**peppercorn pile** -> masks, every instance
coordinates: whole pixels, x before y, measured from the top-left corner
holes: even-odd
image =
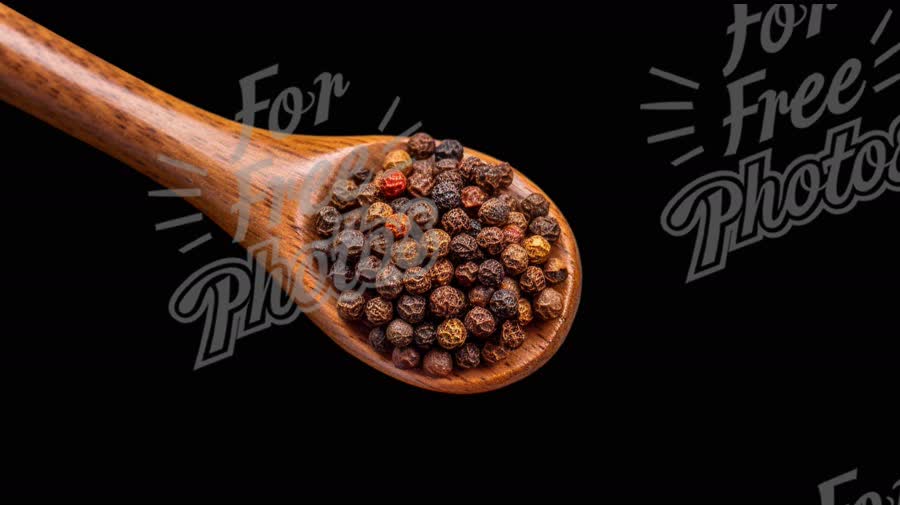
[[[521,200],[503,191],[513,182],[513,170],[507,163],[491,164],[464,155],[463,147],[457,140],[445,140],[437,144],[429,134],[419,133],[411,137],[404,148],[387,153],[379,170],[358,166],[332,186],[331,204],[320,209],[313,219],[316,230],[323,237],[321,251],[327,257],[329,277],[340,294],[336,309],[342,319],[362,322],[369,329],[368,342],[377,352],[390,353],[393,364],[402,369],[421,367],[432,376],[447,376],[454,368],[465,369],[500,362],[525,342],[527,327],[536,313],[543,321],[560,317],[563,309],[563,296],[550,286],[564,281],[568,274],[563,261],[550,257],[552,245],[561,235],[558,221],[549,215],[549,203],[542,195],[534,193]]]

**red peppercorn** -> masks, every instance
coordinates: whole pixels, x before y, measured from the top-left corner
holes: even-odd
[[[407,183],[407,178],[400,170],[392,169],[384,172],[378,181],[379,189],[384,197],[389,198],[396,198],[401,196],[406,191]]]

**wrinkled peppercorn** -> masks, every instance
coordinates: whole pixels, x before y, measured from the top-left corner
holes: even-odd
[[[481,205],[487,200],[487,194],[477,186],[466,186],[461,191],[461,203],[464,209],[469,213],[476,214]]]
[[[511,211],[508,216],[507,222],[507,226],[515,226],[519,228],[523,234],[528,228],[528,218],[521,212],[515,211]]]
[[[387,340],[396,347],[405,347],[410,345],[413,341],[413,327],[408,323],[400,319],[395,319],[390,322],[385,330]]]
[[[448,233],[452,236],[469,231],[468,230],[471,219],[462,208],[454,208],[444,214],[441,219],[441,225],[447,233]]]
[[[415,347],[407,347],[403,348],[395,347],[392,353],[392,361],[395,367],[399,369],[409,369],[417,367],[419,365],[421,354]]]
[[[460,193],[460,189],[451,182],[444,182],[436,185],[432,188],[431,197],[437,207],[441,212],[445,212],[460,205],[461,201]]]
[[[434,326],[431,324],[422,324],[414,328],[414,344],[421,349],[428,349],[435,343],[437,335]]]
[[[366,183],[359,186],[357,194],[357,203],[361,206],[367,206],[372,204],[381,200],[381,197],[377,185],[372,182]]]
[[[423,234],[421,241],[427,257],[433,257],[442,258],[448,254],[451,240],[450,236],[445,231],[438,229],[430,229]]]
[[[480,232],[483,228],[479,220],[475,218],[470,220],[469,227],[469,233],[475,235]]]
[[[382,267],[382,260],[376,256],[370,255],[363,258],[357,263],[356,270],[356,275],[359,280],[370,285],[365,287],[371,287],[375,281],[378,272]]]
[[[452,139],[445,139],[435,149],[434,154],[437,160],[452,158],[458,161],[462,159],[464,150],[463,146],[459,141]]]
[[[477,367],[480,363],[480,358],[481,352],[477,345],[473,343],[467,343],[455,351],[455,362],[460,368],[469,369]]]
[[[525,271],[529,263],[529,259],[526,249],[522,246],[518,244],[509,244],[501,254],[501,260],[508,273],[512,275],[518,275]]]
[[[552,284],[557,284],[566,280],[568,273],[565,262],[558,258],[552,258],[544,265],[544,274],[546,281]]]
[[[447,171],[456,170],[458,166],[458,161],[452,158],[449,158],[436,161],[434,165],[434,176],[437,178],[441,174]],[[461,189],[461,185],[457,187]]]
[[[339,259],[332,264],[328,275],[337,290],[342,291],[353,287],[353,281],[355,273],[355,269],[349,267],[345,261]]]
[[[352,179],[359,184],[369,181],[372,177],[372,168],[363,161],[361,160],[357,160],[349,172]]]
[[[390,201],[390,205],[395,212],[405,212],[407,206],[409,202],[409,198],[405,197],[400,197],[394,199]]]
[[[341,228],[345,230],[358,230],[361,228],[361,224],[364,217],[363,209],[355,209],[344,213],[342,217],[342,223]]]
[[[333,249],[338,258],[344,258],[355,259],[360,257],[365,245],[365,235],[358,230],[342,230],[336,237],[333,243]]]
[[[449,169],[440,173],[434,178],[435,184],[439,184],[447,182],[452,184],[461,192],[464,186],[464,180],[462,174],[456,169]],[[438,165],[439,165],[444,162],[439,162]]]
[[[366,300],[362,293],[353,290],[343,291],[338,299],[337,306],[338,315],[344,320],[353,321],[359,320],[363,317]]]
[[[494,364],[504,360],[508,357],[509,351],[506,347],[496,344],[493,342],[486,342],[483,347],[481,356],[483,361],[489,364]]]
[[[446,258],[441,258],[430,267],[429,274],[433,286],[444,286],[450,283],[454,274],[454,267],[452,262]]]
[[[423,369],[429,374],[436,377],[446,377],[453,371],[453,359],[451,353],[445,350],[436,348],[430,350],[425,356],[423,363]]]
[[[392,169],[382,173],[376,182],[381,193],[386,198],[396,198],[400,196],[406,191],[407,185],[407,178],[400,170]]]
[[[475,172],[478,167],[486,164],[478,158],[470,156],[465,158],[459,163],[457,168],[461,173],[466,182],[474,182]]]
[[[539,235],[532,235],[522,241],[522,246],[526,251],[530,264],[544,264],[549,258],[551,250],[551,245],[545,238]]]
[[[526,299],[520,298],[518,302],[517,307],[518,313],[517,320],[522,327],[526,326],[532,322],[533,318],[532,307],[530,302]]]
[[[387,251],[389,250],[393,243],[393,234],[389,231],[381,228],[371,232],[367,240],[366,249],[370,252],[379,256],[384,256]]]
[[[374,328],[369,332],[368,341],[371,347],[377,352],[384,353],[389,352],[391,347],[389,342],[387,341],[385,332],[383,328],[379,326]]]
[[[534,294],[539,292],[546,288],[546,283],[543,272],[540,268],[533,266],[529,266],[521,276],[519,280],[521,291],[527,294]]]
[[[406,295],[401,295],[397,302],[396,307],[397,315],[403,320],[411,324],[416,324],[420,323],[424,320],[426,313],[427,303],[425,298],[420,296]]]
[[[529,226],[529,231],[533,234],[542,236],[549,242],[556,242],[560,235],[561,231],[559,223],[555,218],[547,216],[541,216],[533,219]]]
[[[507,276],[503,278],[498,289],[502,289],[510,291],[514,293],[519,298],[521,294],[518,280],[516,278]]]
[[[416,172],[408,178],[408,189],[409,193],[418,198],[423,198],[428,196],[436,183],[435,178],[428,174],[420,172]]]
[[[399,239],[404,237],[409,233],[410,227],[410,219],[408,215],[401,213],[397,213],[389,215],[385,220],[384,227],[392,233],[395,239]]]
[[[501,344],[511,349],[519,348],[524,342],[526,338],[526,333],[520,324],[514,320],[507,320],[502,324],[501,333]]]
[[[496,329],[496,322],[494,316],[486,309],[481,307],[475,306],[466,314],[464,323],[469,334],[481,339],[489,337]]]
[[[509,319],[517,316],[518,312],[518,297],[513,291],[499,289],[492,294],[488,306],[492,313],[499,319]]]
[[[406,148],[410,155],[414,158],[419,160],[428,158],[434,154],[435,148],[435,141],[428,133],[420,132],[411,136],[407,141]]]
[[[426,269],[416,266],[408,269],[404,272],[403,279],[404,286],[408,292],[414,295],[421,295],[427,293],[431,288],[431,279]]]
[[[391,302],[380,297],[371,298],[366,304],[365,309],[366,320],[373,326],[380,326],[389,323],[393,318],[393,305]]]
[[[385,156],[383,163],[383,169],[386,171],[395,169],[406,175],[411,171],[412,160],[409,154],[404,150],[395,150],[388,153]]]
[[[376,274],[375,286],[376,290],[383,299],[392,300],[399,296],[403,289],[403,275],[400,269],[396,266],[392,264],[388,264]]]
[[[508,193],[502,193],[497,197],[509,206],[511,212],[520,212],[520,199]]]
[[[411,237],[406,238],[394,243],[392,247],[391,256],[392,261],[400,268],[405,269],[420,265],[425,255],[425,250],[415,239]]]
[[[317,213],[315,221],[315,227],[318,234],[324,237],[330,237],[337,231],[342,221],[342,217],[336,208],[329,206],[324,206]]]
[[[494,259],[490,259],[481,263],[479,267],[478,278],[480,283],[486,286],[495,288],[499,287],[504,278],[504,267],[500,262]]]
[[[485,201],[478,210],[478,217],[482,223],[491,226],[501,226],[506,224],[509,214],[509,206],[504,202],[497,198],[492,198]]]
[[[435,162],[432,156],[428,158],[414,161],[412,167],[412,175],[419,174],[425,175],[432,178],[436,175],[435,166]]]
[[[479,259],[483,256],[478,246],[476,239],[470,235],[465,233],[461,233],[452,238],[450,245],[450,253],[459,261],[470,261]]]
[[[533,193],[521,201],[520,206],[523,212],[529,219],[533,219],[539,217],[548,215],[549,209],[549,203],[544,196],[538,193]]]
[[[503,229],[503,235],[505,244],[517,244],[521,242],[524,238],[524,234],[522,230],[518,226],[511,224],[507,224]]]
[[[363,221],[364,225],[364,229],[371,229],[383,224],[386,218],[394,214],[393,208],[388,204],[384,202],[375,202],[367,208]]]
[[[475,284],[478,279],[479,266],[474,262],[467,262],[457,266],[454,275],[457,283],[464,287],[469,287]]]
[[[513,175],[511,167],[507,163],[502,163],[497,165],[491,165],[487,164],[476,167],[474,171],[474,182],[486,192],[491,195],[495,195],[501,190],[507,188],[512,182]]]
[[[454,317],[460,314],[465,307],[465,297],[463,293],[457,289],[451,286],[441,286],[433,290],[429,298],[431,311],[435,316],[441,318]]]
[[[486,286],[478,285],[470,289],[467,295],[467,300],[472,305],[487,308],[491,297],[495,290]]]
[[[485,227],[476,235],[476,240],[479,246],[488,254],[494,256],[501,253],[506,244],[503,232],[498,227]]]
[[[463,322],[455,318],[451,318],[445,320],[439,324],[436,330],[438,344],[442,347],[448,350],[452,350],[462,346],[465,342],[468,335]]]
[[[356,204],[356,200],[358,187],[354,181],[347,179],[342,179],[335,182],[332,186],[332,203],[337,209],[342,210],[348,209]]]
[[[416,224],[421,229],[429,229],[437,222],[439,213],[437,208],[432,201],[424,199],[416,199],[408,203],[405,212]]]
[[[563,309],[563,299],[561,294],[552,288],[546,288],[534,299],[533,306],[534,312],[544,320],[554,319],[561,316]]]

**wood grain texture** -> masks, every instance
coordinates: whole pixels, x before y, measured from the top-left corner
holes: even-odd
[[[552,253],[566,262],[570,272],[569,279],[556,287],[566,300],[562,318],[530,325],[526,342],[503,363],[455,373],[446,378],[432,378],[417,370],[396,370],[389,357],[376,353],[367,345],[365,328],[339,319],[333,305],[333,290],[311,260],[311,243],[318,239],[311,225],[311,216],[317,205],[327,200],[332,182],[362,155],[370,165],[403,139],[382,136],[320,137],[299,135],[279,136],[267,131],[244,126],[192,106],[153,87],[76,46],[0,4],[0,98],[126,163],[169,189],[200,188],[201,197],[188,200],[213,221],[240,239],[307,312],[308,317],[343,349],[365,363],[390,376],[419,387],[449,393],[474,393],[497,389],[528,376],[555,354],[570,330],[581,294],[581,264],[574,236],[560,209],[553,202],[550,213],[559,220],[563,232]],[[541,190],[517,170],[510,191],[520,197]],[[494,163],[497,159],[469,149],[466,153]],[[242,139],[250,139],[242,149]]]

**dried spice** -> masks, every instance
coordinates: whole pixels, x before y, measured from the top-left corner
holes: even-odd
[[[435,162],[433,156],[428,158],[414,161],[412,167],[412,175],[420,174],[428,176],[432,178],[436,175]]]
[[[454,274],[454,266],[452,262],[446,258],[441,258],[430,267],[429,273],[433,286],[447,286],[451,281]]]
[[[414,328],[414,344],[421,349],[429,349],[436,341],[437,336],[435,328],[432,324],[422,324]]]
[[[392,300],[399,296],[403,289],[403,275],[400,269],[396,266],[392,264],[388,264],[376,274],[375,285],[376,290],[381,297],[387,300]]]
[[[441,212],[445,212],[460,205],[461,202],[460,189],[451,182],[444,182],[435,185],[432,189],[431,194],[431,198],[437,207]]]
[[[470,305],[487,308],[491,297],[495,290],[486,286],[478,285],[470,289],[467,295],[467,299]]]
[[[533,234],[542,236],[550,243],[556,242],[559,238],[561,231],[559,223],[555,218],[547,216],[541,216],[533,219],[529,226],[529,231]]]
[[[411,171],[412,161],[411,155],[404,150],[395,150],[388,153],[385,156],[382,167],[386,171],[393,170],[397,170],[406,175]]]
[[[452,238],[450,244],[450,253],[456,260],[461,262],[477,260],[483,256],[475,238],[468,234],[464,233],[460,233]]]
[[[453,158],[447,158],[440,160],[436,161],[434,165],[434,176],[436,177],[442,173],[451,170],[456,170],[458,166],[457,160]]]
[[[526,338],[526,333],[520,324],[514,320],[507,320],[502,324],[501,331],[501,338],[500,338],[502,345],[510,349],[517,349],[523,344]]]
[[[393,244],[393,235],[390,231],[380,228],[370,233],[366,244],[365,249],[371,253],[383,257]]]
[[[429,374],[436,377],[446,377],[453,371],[453,359],[451,353],[445,350],[439,349],[431,349],[425,356],[423,363],[423,369]]]
[[[395,319],[390,322],[385,330],[387,340],[395,347],[406,347],[413,343],[413,327],[405,321],[399,319]]]
[[[473,182],[474,180],[476,170],[479,166],[486,165],[483,161],[475,157],[470,156],[465,158],[459,163],[457,168],[461,173],[466,182]]]
[[[395,213],[388,216],[385,221],[384,227],[392,233],[395,239],[399,239],[404,237],[409,233],[410,227],[410,219],[408,215],[401,213]]]
[[[415,368],[419,365],[421,354],[415,347],[405,347],[403,348],[395,347],[392,353],[392,361],[395,367],[399,369],[408,369]]]
[[[534,311],[540,317],[545,320],[555,319],[562,315],[563,307],[563,299],[560,293],[551,288],[546,288],[534,299],[533,304]]]
[[[366,210],[363,221],[364,225],[364,229],[371,229],[383,224],[388,217],[394,214],[393,208],[388,204],[384,202],[373,202]]]
[[[515,226],[520,229],[523,234],[527,231],[529,223],[527,217],[522,212],[516,211],[511,211],[508,216],[507,221],[507,226]]]
[[[483,362],[490,364],[494,364],[503,361],[508,357],[509,351],[506,347],[489,341],[483,345],[481,357]]]
[[[548,215],[549,209],[549,203],[545,197],[538,193],[533,193],[521,201],[520,206],[522,211],[529,219],[533,219],[539,217]]]
[[[348,209],[356,204],[356,200],[358,187],[354,181],[349,179],[342,179],[337,181],[332,185],[331,192],[332,196],[331,199],[333,206],[340,210],[344,210]]]
[[[471,309],[466,315],[464,321],[465,326],[469,334],[481,339],[485,339],[494,333],[496,329],[496,322],[494,317],[487,309],[476,306]]]
[[[320,236],[329,237],[333,235],[339,228],[342,221],[342,217],[336,208],[329,206],[322,207],[317,213],[315,220],[315,229]]]
[[[520,298],[517,305],[518,313],[517,320],[522,327],[526,326],[531,323],[533,319],[533,315],[531,303],[525,298]]]
[[[437,160],[440,160],[450,158],[454,159],[458,161],[462,159],[464,150],[463,146],[459,141],[452,139],[445,139],[435,149],[434,154]]]
[[[491,165],[487,164],[476,167],[474,171],[474,182],[486,192],[491,195],[498,194],[501,190],[510,186],[512,182],[513,176],[512,168],[506,163],[502,163],[497,165]]]
[[[338,315],[344,320],[353,321],[363,318],[366,301],[362,293],[353,290],[343,291],[338,299],[337,306]]]
[[[455,318],[451,318],[445,320],[439,324],[436,330],[438,344],[445,349],[450,350],[456,349],[465,343],[467,336],[467,332],[463,322]]]
[[[357,263],[356,270],[356,277],[361,281],[368,284],[367,287],[373,286],[378,272],[383,267],[382,260],[376,256],[370,255],[363,258]]]
[[[521,242],[524,238],[524,234],[522,229],[515,225],[511,224],[507,224],[503,229],[503,235],[505,244],[517,244]]]
[[[466,343],[454,353],[456,363],[460,368],[467,369],[475,368],[480,364],[481,352],[478,346],[473,343]]]
[[[368,339],[369,344],[376,352],[385,353],[390,351],[391,347],[389,342],[387,341],[385,332],[383,328],[379,326],[374,328],[369,332]]]
[[[500,254],[505,247],[506,243],[504,235],[500,228],[494,227],[484,227],[476,236],[477,243],[486,254],[494,256]]]
[[[527,294],[534,294],[546,289],[546,283],[543,272],[540,268],[533,266],[529,266],[521,276],[519,280],[519,284],[521,291]]]
[[[342,217],[343,218],[341,228],[345,230],[357,230],[361,229],[361,225],[364,214],[362,209],[354,209],[344,213]]]
[[[391,302],[380,297],[371,298],[366,304],[365,311],[366,320],[373,326],[380,326],[389,323],[393,318],[393,305]]]
[[[416,224],[421,229],[426,230],[432,228],[435,223],[437,223],[439,214],[436,206],[432,201],[424,199],[416,199],[409,202],[404,211]]]
[[[444,214],[441,219],[441,225],[446,232],[453,236],[462,233],[468,232],[471,219],[462,208],[454,208]]]
[[[514,293],[517,297],[521,296],[520,288],[518,280],[515,277],[507,276],[502,280],[498,289],[502,289],[510,291]]]
[[[435,184],[448,183],[452,184],[461,192],[464,186],[464,180],[461,172],[454,168],[455,169],[448,169],[441,172],[434,178]],[[438,165],[439,165],[444,162],[439,162]]]
[[[433,257],[442,258],[449,253],[451,239],[449,234],[443,230],[437,229],[430,229],[423,234],[421,241],[427,257]]]
[[[393,169],[382,172],[376,182],[381,194],[386,198],[396,198],[400,196],[406,191],[407,185],[407,178],[400,170]]]
[[[502,193],[496,197],[500,199],[509,206],[511,212],[520,212],[520,201],[521,200],[509,193]]]
[[[441,286],[433,290],[429,298],[431,311],[436,317],[445,318],[460,315],[465,307],[466,302],[464,294],[457,289],[451,286]]]
[[[478,211],[478,216],[483,225],[494,226],[501,226],[506,224],[510,211],[508,205],[500,199],[496,198],[492,198],[485,201],[480,207]]]
[[[372,204],[381,200],[381,197],[377,185],[373,182],[368,182],[359,186],[357,194],[357,204],[361,206],[367,206]]]
[[[480,232],[483,228],[480,221],[476,218],[470,219],[469,228],[469,233],[475,235]]]
[[[415,159],[419,160],[428,158],[434,154],[435,150],[435,141],[428,133],[420,132],[411,136],[407,141],[406,148],[409,154]]]
[[[427,306],[426,300],[423,296],[401,295],[396,304],[396,309],[398,317],[411,324],[417,324],[422,322],[425,318]]]
[[[518,275],[525,271],[529,263],[528,253],[524,247],[518,244],[509,244],[501,254],[501,260],[508,273],[512,275]]]
[[[530,264],[544,264],[549,258],[551,250],[551,245],[545,238],[539,235],[532,235],[522,241],[522,246],[525,250]]]
[[[487,200],[488,196],[482,189],[476,186],[466,186],[461,191],[461,203],[464,209],[469,213],[476,214],[481,205]]]
[[[473,285],[477,282],[478,278],[479,265],[474,262],[467,262],[456,266],[454,274],[455,279],[458,284],[463,287],[469,287]]]
[[[403,269],[407,269],[411,267],[420,265],[425,256],[424,248],[412,237],[408,237],[393,244],[391,252],[391,258],[394,264]]]
[[[552,258],[544,265],[544,274],[546,281],[552,284],[557,284],[565,281],[568,276],[568,271],[565,262],[558,258]]]
[[[404,273],[403,278],[403,284],[405,288],[410,294],[417,295],[422,295],[428,293],[431,289],[431,279],[426,269],[418,266],[407,269]]]
[[[513,292],[509,290],[503,290],[501,289],[494,292],[491,297],[488,306],[492,313],[499,319],[508,319],[517,317],[518,313],[518,296]]]
[[[389,202],[393,210],[398,213],[401,212],[405,212],[408,204],[410,200],[406,197],[401,197],[393,199]]]
[[[505,276],[503,265],[498,261],[494,259],[489,259],[480,264],[478,274],[478,279],[480,283],[486,286],[495,288],[499,287]]]
[[[342,291],[354,287],[353,283],[355,272],[353,268],[349,267],[346,261],[338,259],[330,267],[328,275],[337,290]]]
[[[354,259],[359,258],[364,248],[366,240],[364,234],[358,230],[342,230],[336,237],[333,243],[333,250],[337,258],[345,258]]]
[[[408,189],[409,193],[416,197],[421,198],[427,197],[432,190],[436,182],[434,177],[429,174],[421,172],[414,172],[408,179]]]

